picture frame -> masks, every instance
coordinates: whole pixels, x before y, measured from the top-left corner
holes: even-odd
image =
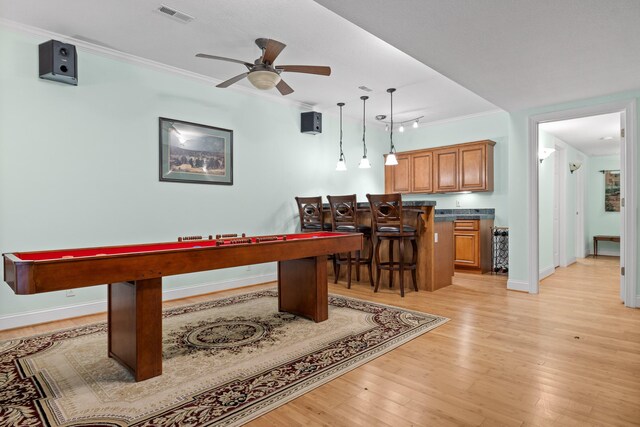
[[[160,154],[159,181],[207,184],[233,185],[233,130],[168,118],[159,117],[159,141]]]
[[[621,197],[620,188],[620,171],[608,170],[604,171],[605,187],[604,201],[605,203],[605,212],[620,212],[620,201]]]

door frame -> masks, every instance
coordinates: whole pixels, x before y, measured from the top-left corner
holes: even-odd
[[[620,276],[624,284],[624,304],[628,307],[636,307],[637,267],[636,263],[637,233],[636,225],[637,211],[637,162],[636,145],[637,141],[636,130],[637,122],[636,99],[602,104],[581,108],[558,111],[530,116],[528,126],[529,168],[528,172],[529,184],[529,213],[528,217],[529,235],[529,268],[528,283],[529,293],[535,294],[539,293],[539,236],[538,169],[539,165],[538,154],[539,136],[538,125],[545,122],[566,120],[610,113],[625,112],[625,136],[621,148],[625,153],[624,162],[621,166],[625,203],[623,218],[623,225],[624,233],[621,237],[625,242],[623,251],[621,255],[625,266],[625,276]]]
[[[580,155],[578,159],[584,168],[581,167],[573,173],[576,175],[576,198],[575,202],[576,210],[575,237],[575,254],[573,255],[573,262],[577,258],[586,258],[586,252],[585,238],[586,230],[585,221],[586,209],[585,205],[586,199],[585,177],[584,172],[587,168],[587,158]],[[569,259],[570,263],[572,259]]]

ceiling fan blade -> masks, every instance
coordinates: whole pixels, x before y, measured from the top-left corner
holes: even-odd
[[[221,83],[215,86],[221,88],[225,88],[233,84],[246,77],[249,73],[247,72],[236,76]]]
[[[273,63],[276,58],[286,46],[286,44],[280,42],[272,39],[269,39],[266,44],[266,46],[262,58],[263,63],[273,64]]]
[[[279,83],[276,86],[276,87],[280,93],[284,96],[294,92],[294,90],[285,82],[281,79]]]
[[[223,57],[206,54],[202,53],[197,53],[196,57],[209,59],[220,60],[224,61],[237,63],[245,65],[249,69],[254,66],[253,65],[253,64],[243,61],[230,58]]]
[[[296,65],[279,65],[275,67],[278,70],[289,72],[306,73],[311,74],[315,74],[329,76],[331,73],[331,68],[327,66],[318,66]]]

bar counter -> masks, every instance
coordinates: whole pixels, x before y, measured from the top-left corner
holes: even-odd
[[[417,263],[417,282],[419,290],[434,291],[452,284],[452,279],[454,272],[453,223],[450,221],[436,222],[435,207],[437,202],[428,200],[403,201],[403,208],[404,224],[416,227],[417,235],[418,256]],[[370,207],[368,202],[358,202],[358,222],[362,225],[372,226]],[[413,286],[410,271],[406,271],[404,279],[405,283],[405,289],[410,293]],[[331,223],[331,218],[329,206],[326,202],[323,206],[324,222]],[[380,289],[388,286],[389,281],[388,272],[382,271]],[[388,254],[385,243],[381,251],[382,261],[386,261]],[[361,282],[368,283],[367,269],[362,269]],[[411,256],[411,250],[407,250],[405,256],[408,261]],[[398,285],[397,274],[393,284],[395,289]]]

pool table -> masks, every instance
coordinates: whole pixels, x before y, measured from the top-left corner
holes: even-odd
[[[136,382],[151,378],[162,374],[162,277],[172,275],[269,262],[278,262],[278,286],[279,310],[303,316],[318,322],[328,319],[327,254],[361,250],[363,238],[361,233],[314,232],[308,233],[253,237],[189,238],[175,242],[28,252],[4,253],[4,279],[14,292],[21,295],[63,290],[108,283],[108,355],[132,371]]]

